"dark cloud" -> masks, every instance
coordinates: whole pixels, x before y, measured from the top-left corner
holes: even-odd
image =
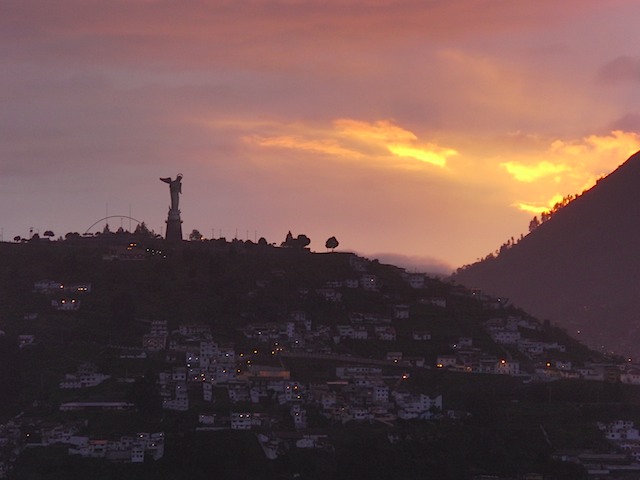
[[[610,130],[619,130],[627,132],[640,132],[640,114],[636,113],[627,113],[613,122],[610,127]]]
[[[597,79],[602,82],[609,84],[614,84],[631,82],[635,83],[640,81],[640,57],[620,56],[602,66],[598,72]]]

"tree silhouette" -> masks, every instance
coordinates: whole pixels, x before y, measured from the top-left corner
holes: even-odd
[[[304,248],[309,245],[311,241],[306,235],[302,234],[301,234],[296,237],[297,246],[300,248]]]
[[[193,229],[191,233],[189,235],[189,240],[192,241],[200,241],[203,239],[203,235],[196,229]]]
[[[282,247],[303,249],[309,245],[311,241],[305,234],[299,234],[295,239],[293,236],[290,231],[289,231],[284,242],[280,243]]]
[[[134,231],[134,234],[143,236],[147,237],[151,237],[153,236],[153,232],[149,230],[145,223],[146,222],[141,222],[141,223],[137,225]]]
[[[334,249],[338,247],[339,243],[335,236],[333,236],[326,240],[325,247],[328,249],[332,249],[330,250],[334,251]]]

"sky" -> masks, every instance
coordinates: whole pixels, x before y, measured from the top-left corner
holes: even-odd
[[[0,232],[4,241],[50,230],[58,235],[101,231],[108,215],[110,228],[136,228],[128,216],[163,234],[170,201],[168,187],[158,178],[183,174],[181,205],[184,237],[196,228],[207,238],[265,239],[279,245],[288,233],[308,235],[312,251],[325,251],[325,240],[335,235],[341,249],[415,269],[446,273],[489,254],[510,238],[526,233],[530,219],[566,195],[581,193],[640,149],[640,2],[631,0],[80,0],[2,0],[0,6]]]

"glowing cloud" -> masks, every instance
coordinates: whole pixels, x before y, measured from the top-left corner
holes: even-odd
[[[439,167],[445,167],[448,156],[449,157],[458,154],[454,149],[445,149],[435,146],[431,146],[431,150],[427,150],[404,145],[390,145],[388,148],[390,152],[399,157],[405,157],[414,158],[426,163],[430,163]]]
[[[566,194],[579,194],[595,185],[598,179],[614,170],[621,162],[640,149],[640,136],[632,132],[614,131],[607,135],[590,135],[579,141],[556,140],[551,143],[546,152],[542,153],[550,160],[529,164],[525,160],[506,162],[500,164],[516,181],[532,184],[537,182],[529,194],[541,198],[551,198],[547,201],[519,201],[514,204],[520,210],[536,214],[549,210],[563,197],[556,191],[560,186]],[[553,175],[553,193],[549,191],[543,180]]]
[[[517,181],[530,183],[547,176],[556,174],[570,170],[569,166],[562,164],[554,164],[547,161],[543,161],[533,165],[526,165],[516,162],[506,162],[499,165],[506,169]]]
[[[245,141],[264,147],[295,149],[312,153],[317,153],[333,155],[341,158],[356,159],[373,159],[378,158],[389,162],[389,153],[398,158],[407,158],[443,168],[446,164],[448,158],[457,154],[456,150],[439,146],[432,143],[419,143],[417,135],[388,121],[379,121],[371,123],[349,119],[339,119],[333,122],[333,129],[322,131],[301,128],[304,132],[293,136],[289,134],[270,136],[245,136]],[[278,127],[286,130],[294,127]],[[295,127],[300,131],[300,126]]]
[[[560,154],[573,156],[586,154],[594,156],[606,154],[618,156],[618,158],[626,158],[640,149],[640,137],[635,133],[616,130],[609,135],[605,136],[591,135],[583,139],[583,142],[566,142],[558,140],[551,145],[550,152]]]
[[[357,138],[361,140],[377,143],[400,142],[412,142],[417,140],[417,136],[411,132],[395,125],[388,121],[379,121],[372,123],[348,119],[339,119],[333,122],[340,135]]]
[[[340,134],[347,137],[351,137],[384,148],[389,152],[398,157],[414,159],[440,167],[445,167],[448,158],[458,154],[455,149],[440,147],[434,144],[420,144],[416,135],[412,132],[397,126],[388,121],[379,121],[371,123],[346,119],[340,119],[333,122]]]
[[[539,214],[546,211],[550,211],[556,203],[560,202],[563,198],[561,194],[556,194],[548,201],[546,205],[536,205],[525,203],[517,203],[515,204],[520,210],[536,214]]]
[[[551,175],[557,175],[555,180],[559,182],[563,176],[570,176],[575,179],[580,178],[588,183],[604,173],[609,173],[615,165],[611,165],[612,160],[619,163],[621,158],[625,159],[632,154],[640,149],[640,138],[637,134],[630,132],[614,131],[609,135],[604,136],[592,135],[584,138],[580,141],[574,141],[554,140],[544,155],[550,159],[531,164],[518,161],[505,162],[500,164],[517,181],[529,183],[542,179]]]
[[[275,147],[302,150],[315,153],[325,154],[354,159],[360,158],[364,155],[360,153],[341,146],[332,140],[313,140],[291,136],[277,136],[275,137],[260,137],[246,138],[245,140],[252,142],[260,146],[267,147]]]

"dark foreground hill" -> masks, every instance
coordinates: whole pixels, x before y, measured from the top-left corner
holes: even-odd
[[[458,271],[454,279],[466,286],[509,297],[511,301],[539,318],[548,319],[562,326],[587,344],[625,354],[640,354],[640,191],[640,152],[635,154],[616,170],[558,212],[515,245],[494,258],[489,258]]]
[[[640,424],[640,386],[618,381],[626,363],[590,351],[558,329],[540,323],[522,311],[447,282],[347,253],[313,253],[303,248],[273,246],[223,240],[169,244],[156,238],[134,240],[122,234],[50,242],[0,243],[0,478],[4,467],[8,479],[148,479],[195,480],[215,478],[275,480],[418,479],[537,478],[563,480],[585,479],[586,469],[577,463],[559,461],[566,451],[607,453],[611,448],[596,424],[620,419]],[[584,366],[585,379],[573,367]]]

